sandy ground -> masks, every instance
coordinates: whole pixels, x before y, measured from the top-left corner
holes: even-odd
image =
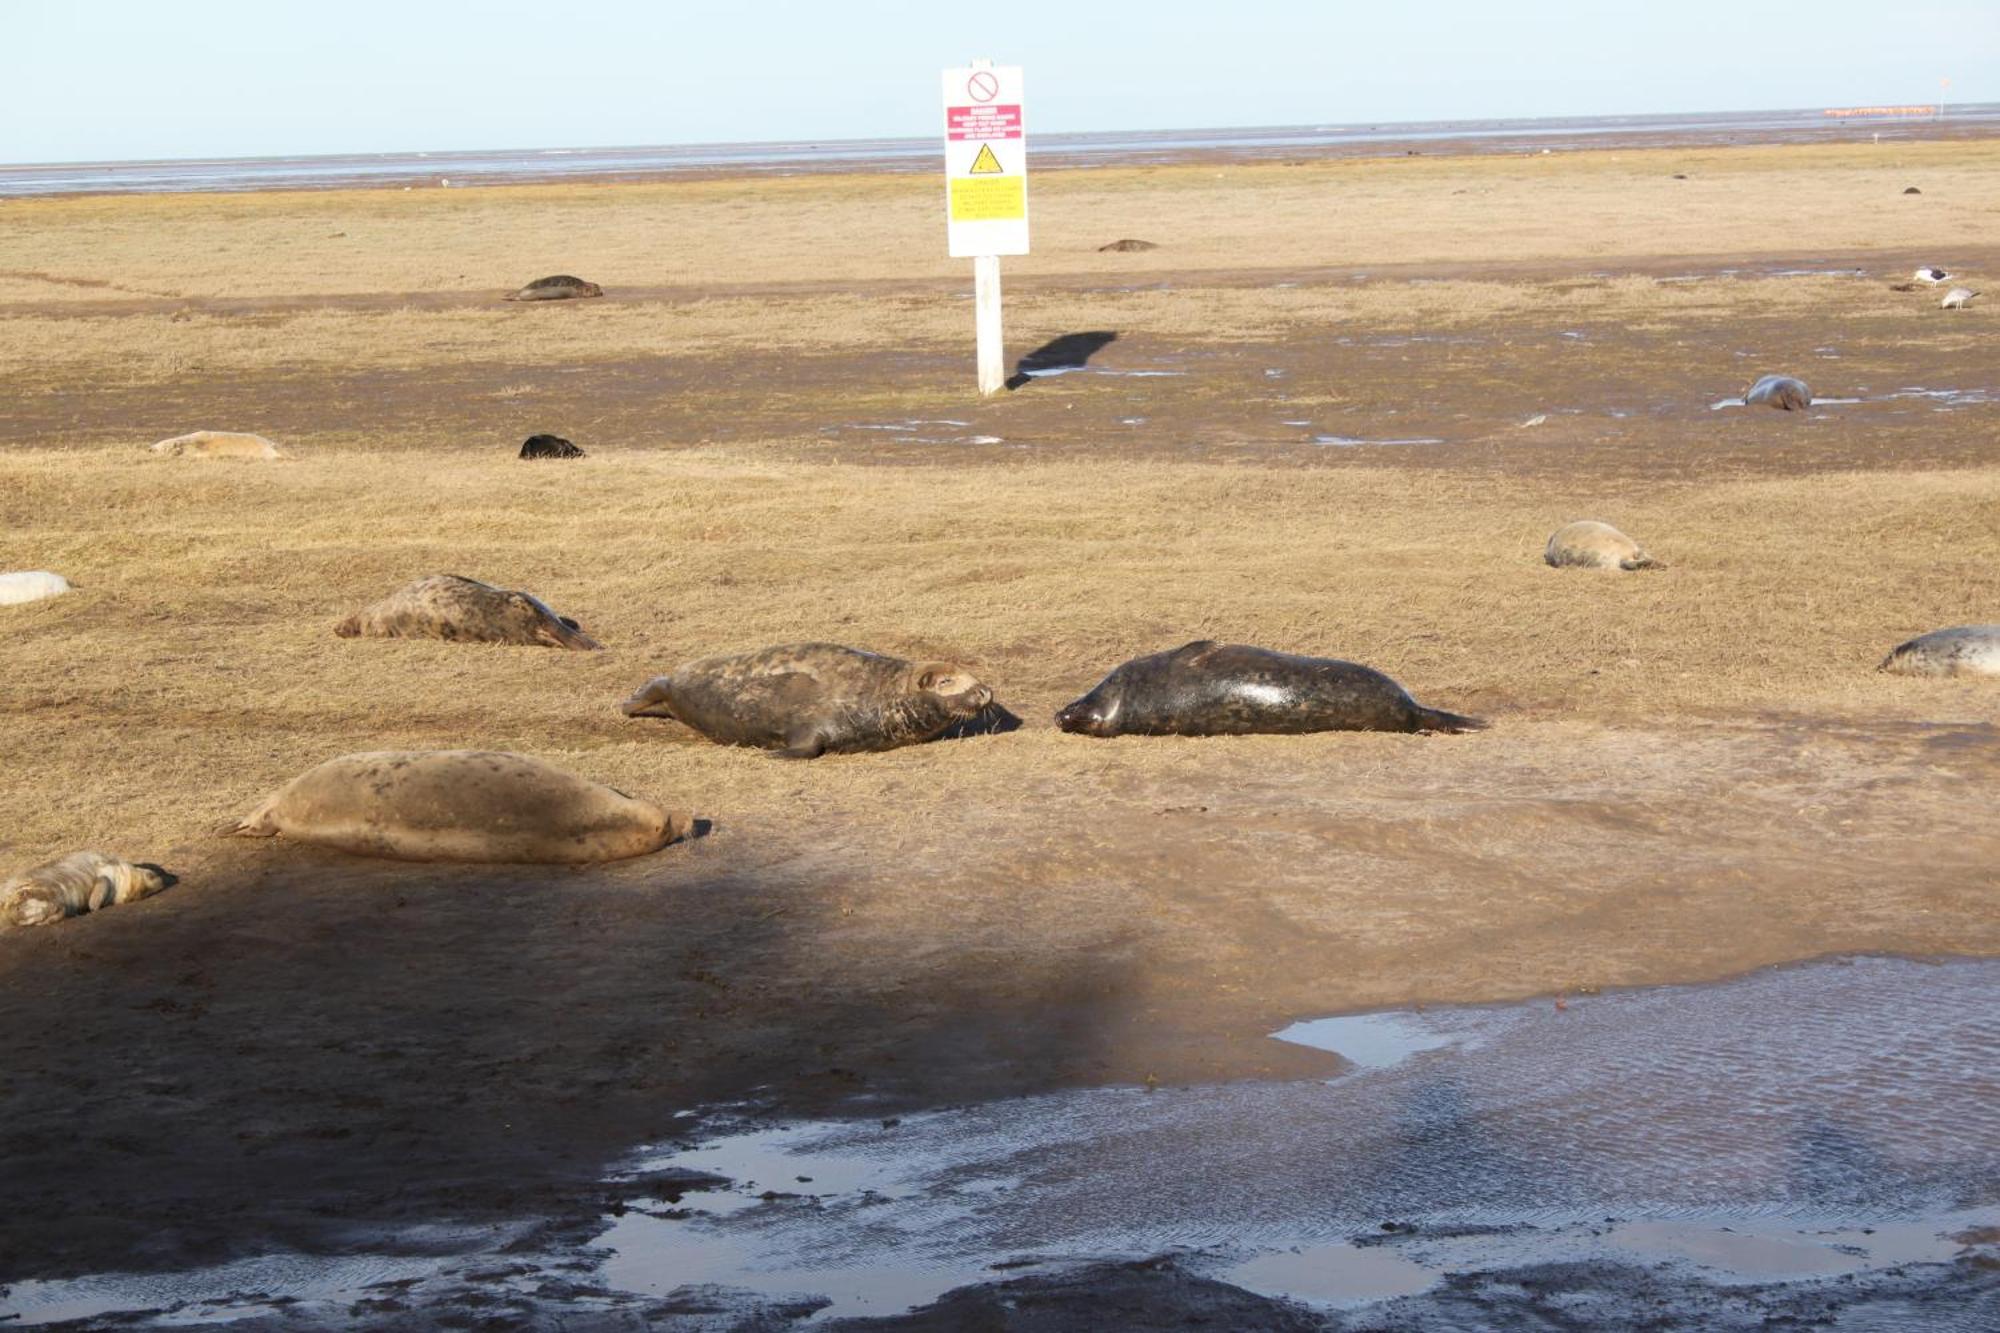
[[[1,203],[0,567],[61,570],[76,594],[0,613],[0,862],[10,869],[86,845],[163,863],[183,881],[156,900],[0,942],[0,1137],[13,1205],[0,1211],[0,1279],[346,1243],[385,1222],[591,1212],[605,1165],[692,1105],[744,1098],[785,1110],[878,1112],[1073,1084],[1300,1076],[1326,1059],[1261,1037],[1292,1018],[1351,1008],[1697,979],[1839,950],[1998,953],[2000,689],[1876,675],[1894,642],[1940,625],[2000,619],[2000,391],[1989,311],[1888,289],[1920,262],[1993,273],[2000,145],[1969,143],[1056,172],[1037,182],[1037,255],[1008,264],[1011,357],[1068,334],[1111,333],[1080,370],[973,397],[966,274],[942,259],[930,183],[896,178]],[[636,862],[583,871],[397,866],[206,834],[318,759],[365,748],[517,748],[703,814],[708,836]],[[1027,723],[1018,732],[790,765],[618,716],[616,702],[654,671],[712,652],[803,638],[966,660]],[[1353,658],[1391,672],[1426,703],[1490,719],[1480,735],[1093,741],[1055,733],[1048,716],[1121,659],[1202,636]],[[604,654],[334,639],[336,618],[420,574],[451,571],[532,589],[610,646]],[[1547,532],[1578,516],[1617,522],[1671,567],[1630,577],[1552,571],[1538,560]],[[159,461],[144,445],[197,427],[267,433],[292,456],[270,465]],[[1802,374],[1830,404],[1803,415],[1711,407],[1768,370]],[[604,301],[520,308],[497,295],[555,270],[604,283]],[[591,451],[577,464],[514,462],[521,438],[551,429]],[[1120,235],[1161,242],[1146,254],[1098,254]]]

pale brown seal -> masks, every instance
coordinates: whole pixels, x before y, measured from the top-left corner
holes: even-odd
[[[993,693],[964,667],[944,662],[918,663],[828,643],[800,643],[696,661],[646,683],[621,706],[626,716],[670,718],[719,743],[770,749],[790,758],[813,758],[822,754],[880,751],[929,740],[990,706]]]
[[[276,459],[282,456],[273,442],[259,435],[236,432],[222,432],[202,430],[160,441],[149,447],[153,453],[173,457],[249,459],[265,460]]]
[[[599,650],[603,647],[580,629],[576,621],[559,615],[527,592],[503,589],[458,575],[433,575],[418,580],[336,624],[334,632],[341,637],[424,638],[452,641]]]
[[[1485,728],[1484,721],[1419,706],[1397,682],[1380,672],[1352,662],[1295,655],[1252,646],[1196,641],[1171,651],[1133,659],[1116,668],[1090,692],[1062,709],[1055,718],[1062,731],[1096,736],[1145,735],[1197,736],[1359,730],[1399,732],[1460,732]]]
[[[114,905],[135,902],[167,888],[171,878],[157,866],[132,863],[94,851],[81,851],[35,866],[0,883],[0,924],[15,926],[46,925]]]
[[[535,301],[571,299],[603,296],[600,285],[568,275],[553,275],[536,280],[503,298],[509,301]]]
[[[1649,555],[1632,539],[1611,525],[1592,520],[1571,522],[1557,530],[1549,537],[1544,554],[1545,562],[1553,567],[1576,567],[1627,571],[1665,567]]]
[[[1745,405],[1765,405],[1784,410],[1803,410],[1811,405],[1811,394],[1805,383],[1793,377],[1776,375],[1765,375],[1756,381],[1744,397]]]
[[[665,846],[691,831],[692,817],[576,776],[532,756],[496,751],[387,751],[347,755],[318,765],[287,784],[248,815],[220,831],[230,836],[278,836],[358,854],[416,861],[592,863],[640,856]]]
[[[1918,636],[1895,647],[1879,665],[1878,670],[1895,674],[1930,676],[2000,676],[2000,624],[1975,624],[1941,629]]]
[[[1159,248],[1157,243],[1139,239],[1125,238],[1098,247],[1100,252],[1140,252],[1153,250]]]

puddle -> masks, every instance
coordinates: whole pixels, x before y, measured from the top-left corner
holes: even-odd
[[[1343,1056],[1337,1076],[1293,1082],[1078,1090],[884,1119],[782,1123],[703,1118],[709,1137],[634,1153],[621,1180],[672,1170],[711,1173],[730,1183],[668,1201],[632,1199],[583,1250],[526,1259],[550,1267],[509,1281],[520,1291],[582,1256],[607,1291],[701,1300],[753,1312],[774,1302],[828,1301],[812,1318],[906,1311],[957,1287],[1017,1273],[1172,1253],[1186,1270],[1278,1297],[1347,1309],[1426,1290],[1448,1277],[1555,1263],[1609,1265],[1714,1286],[1848,1280],[1952,1260],[1960,1233],[2000,1219],[2000,960],[1920,961],[1861,957],[1776,969],[1720,985],[1654,988],[1495,1005],[1434,1007],[1297,1021],[1272,1035]],[[437,1259],[275,1257],[186,1274],[22,1283],[0,1295],[0,1313],[36,1322],[138,1309],[168,1310],[153,1324],[267,1314],[278,1300],[351,1302],[371,1285],[436,1270]],[[458,1253],[461,1276],[515,1237],[487,1237],[481,1257]]]
[[[1458,1033],[1437,1030],[1436,1025],[1424,1022],[1420,1015],[1396,1012],[1333,1017],[1296,1023],[1271,1035],[1277,1039],[1335,1053],[1360,1068],[1383,1069],[1398,1065],[1417,1053],[1458,1044],[1467,1039]]]
[[[1332,1245],[1261,1255],[1221,1274],[1227,1282],[1264,1295],[1291,1298],[1319,1306],[1350,1307],[1424,1291],[1437,1282],[1442,1274],[1387,1250]]]
[[[1319,434],[1311,437],[1310,442],[1317,445],[1345,447],[1377,445],[1393,446],[1414,445],[1431,445],[1444,443],[1443,439],[1434,437],[1422,437],[1369,439],[1327,434]]]

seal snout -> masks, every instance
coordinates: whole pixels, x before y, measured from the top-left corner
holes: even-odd
[[[1097,734],[1106,720],[1085,701],[1079,700],[1059,710],[1054,717],[1059,729],[1070,734]]]

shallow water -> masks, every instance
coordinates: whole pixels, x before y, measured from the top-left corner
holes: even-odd
[[[691,1286],[720,1288],[748,1301],[823,1297],[818,1316],[896,1313],[959,1286],[1100,1259],[1179,1253],[1188,1267],[1253,1290],[1337,1309],[1427,1289],[1448,1274],[1571,1259],[1660,1266],[1718,1285],[1803,1281],[1951,1260],[1957,1231],[2000,1223],[2000,960],[1918,961],[1862,957],[1777,969],[1721,985],[1657,988],[1487,1006],[1440,1007],[1304,1020],[1272,1035],[1342,1055],[1347,1065],[1326,1079],[1284,1083],[1064,1092],[881,1121],[735,1124],[705,1140],[635,1154],[626,1179],[666,1170],[710,1173],[731,1183],[611,1216],[589,1250],[608,1289],[664,1295]],[[273,1296],[329,1302],[439,1260],[274,1257],[188,1274],[18,1284],[0,1304],[29,1321],[177,1305],[217,1320],[266,1311]]]

